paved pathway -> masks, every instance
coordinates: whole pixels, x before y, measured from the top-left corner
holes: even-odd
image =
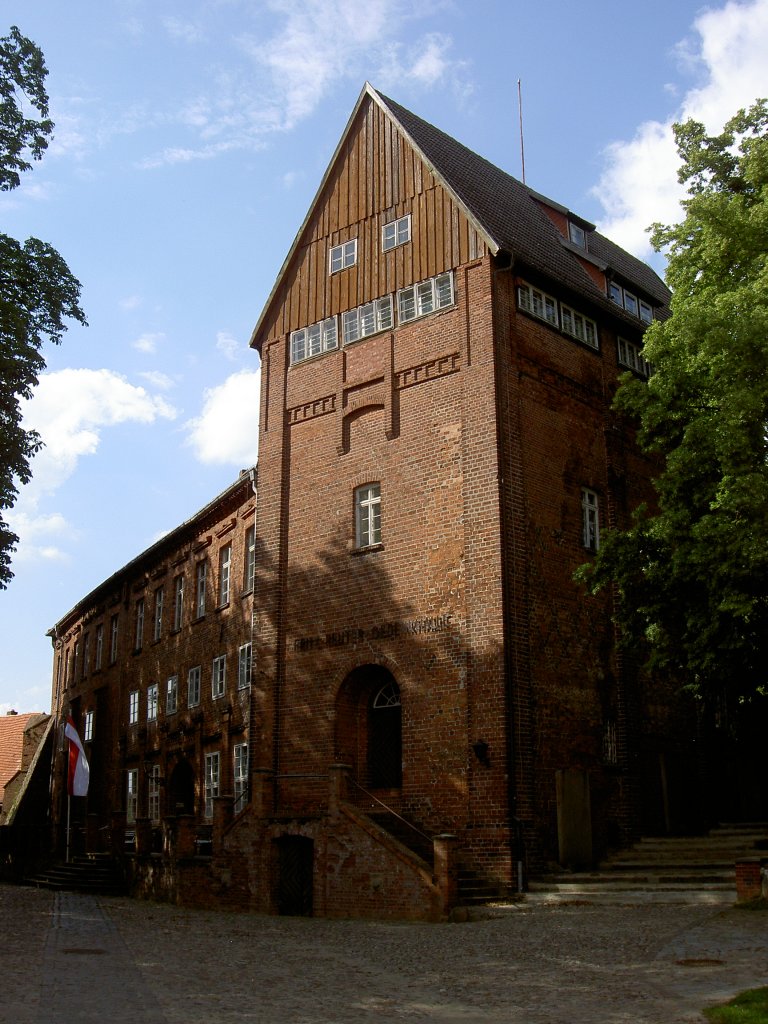
[[[744,988],[768,984],[768,912],[689,906],[522,906],[462,924],[429,925],[277,918],[189,910],[169,906],[0,886],[0,921],[3,929],[0,974],[0,1023],[5,1024],[72,1024],[95,1021],[115,1024],[357,1024],[414,1021],[450,1024],[679,1024],[702,1022],[701,1007],[725,1000]]]

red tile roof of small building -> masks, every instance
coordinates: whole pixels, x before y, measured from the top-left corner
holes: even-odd
[[[41,719],[44,713],[38,712],[19,714],[9,714],[0,716],[0,805],[2,804],[6,785],[22,767],[22,761],[24,742],[24,732],[29,725]]]

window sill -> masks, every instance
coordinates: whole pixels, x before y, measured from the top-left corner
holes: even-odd
[[[354,556],[359,556],[364,555],[382,550],[384,550],[384,543],[379,543],[362,547],[356,547],[350,550],[350,554]]]

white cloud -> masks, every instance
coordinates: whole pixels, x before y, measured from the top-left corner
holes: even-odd
[[[127,296],[118,302],[120,310],[127,312],[133,311],[141,306],[142,300],[140,296],[136,295]]]
[[[137,374],[141,379],[146,381],[150,386],[159,391],[167,391],[176,386],[176,382],[168,375],[159,371],[148,371]]]
[[[232,464],[241,468],[255,464],[257,458],[260,380],[260,370],[253,371],[245,370],[232,375],[217,387],[205,391],[201,415],[187,422],[188,444],[194,449],[197,459],[206,464]]]
[[[235,360],[240,350],[240,346],[238,342],[229,332],[223,331],[218,331],[216,338],[216,349],[223,354],[227,359],[231,361]]]
[[[21,489],[17,503],[7,514],[8,525],[19,535],[20,542],[16,558],[60,559],[64,557],[56,541],[72,536],[71,527],[59,513],[42,510],[40,506],[75,472],[80,458],[97,453],[104,428],[126,423],[150,425],[159,419],[173,419],[177,413],[166,400],[128,382],[125,378],[110,370],[67,369],[43,374],[32,398],[21,403],[24,428],[38,431],[45,445],[32,461],[33,479]]]
[[[688,68],[699,71],[702,83],[687,92],[677,110],[664,122],[650,121],[640,125],[633,139],[627,142],[615,142],[605,151],[607,165],[593,193],[602,202],[606,215],[599,228],[615,241],[639,256],[649,258],[651,251],[646,228],[654,221],[668,223],[678,220],[681,214],[679,203],[685,190],[677,181],[678,158],[672,135],[672,123],[691,117],[703,122],[710,133],[719,131],[725,121],[740,108],[749,106],[755,99],[768,95],[768,0],[730,0],[723,7],[704,11],[693,24],[694,37],[681,43],[677,51]]]
[[[186,43],[198,43],[204,36],[200,26],[188,20],[174,17],[166,17],[163,21],[163,25],[171,38],[180,40]]]
[[[149,332],[143,334],[132,343],[132,347],[141,352],[148,354],[154,354],[157,350],[158,344],[164,340],[165,336],[163,332],[157,332],[153,333]]]

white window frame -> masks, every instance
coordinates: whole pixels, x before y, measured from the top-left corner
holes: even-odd
[[[381,544],[381,488],[379,482],[373,481],[354,489],[355,517],[355,544],[358,549],[372,547]]]
[[[555,328],[559,328],[558,302],[554,297],[526,283],[520,283],[517,288],[518,302],[518,307],[533,316],[549,324]]]
[[[164,603],[164,588],[160,587],[155,590],[154,613],[153,620],[154,624],[153,629],[153,640],[158,641],[162,635],[162,627]]]
[[[569,235],[569,240],[575,245],[584,250],[587,248],[587,237],[585,229],[569,219],[568,225]]]
[[[134,768],[126,771],[126,822],[131,824],[136,821],[138,813],[138,769]]]
[[[561,323],[563,332],[580,341],[592,349],[599,350],[599,341],[597,325],[595,321],[561,302],[560,307]]]
[[[238,654],[238,689],[247,689],[250,685],[251,679],[252,657],[252,645],[250,642],[240,646]]]
[[[357,264],[357,238],[355,238],[331,247],[329,251],[329,274],[332,275]]]
[[[183,575],[178,575],[174,581],[174,618],[173,627],[175,631],[180,630],[183,624],[184,592],[185,588],[185,579]]]
[[[136,601],[135,635],[135,640],[134,647],[136,651],[142,650],[143,644],[144,627],[145,613],[145,601],[143,596]]]
[[[400,324],[408,323],[442,309],[449,308],[455,304],[453,273],[449,271],[399,290],[397,294],[398,320]]]
[[[646,324],[650,324],[653,319],[653,309],[651,305],[643,300],[639,298],[638,303],[639,310],[638,314],[641,321]]]
[[[233,775],[234,813],[238,813],[243,810],[248,798],[248,743],[234,744],[233,751]]]
[[[382,251],[386,252],[405,244],[411,240],[411,215],[409,214],[381,226],[382,228]]]
[[[199,706],[201,697],[201,665],[196,665],[189,669],[187,680],[187,707]]]
[[[146,697],[147,699],[147,722],[157,721],[159,705],[159,687],[157,683],[148,684]]]
[[[129,693],[128,725],[134,725],[138,723],[139,719],[139,690],[134,690]]]
[[[342,337],[344,346],[389,329],[394,326],[392,296],[388,295],[342,313]]]
[[[167,679],[166,688],[166,695],[165,714],[169,715],[177,713],[178,709],[178,675],[172,675]]]
[[[585,549],[595,552],[600,548],[599,496],[594,490],[584,487],[581,492],[582,518],[582,543]]]
[[[158,764],[153,764],[149,770],[148,779],[148,802],[147,806],[148,816],[152,822],[160,822],[160,768]]]
[[[93,710],[87,710],[84,717],[83,734],[83,738],[84,742],[92,742],[94,733],[94,714]]]
[[[255,533],[255,526],[251,525],[247,530],[245,536],[245,554],[244,577],[244,592],[253,592],[255,577],[256,552]]]
[[[202,560],[196,564],[195,579],[195,617],[198,619],[204,617],[206,611],[207,569],[208,564],[206,560]]]
[[[315,356],[338,348],[338,333],[336,316],[331,316],[319,322],[291,332],[290,341],[291,364],[298,363]]]
[[[230,601],[231,577],[232,553],[232,546],[230,542],[221,548],[219,554],[219,570],[218,603],[219,608],[226,607]]]
[[[204,771],[204,796],[205,802],[204,815],[207,820],[213,818],[213,802],[214,798],[219,796],[221,776],[220,769],[220,752],[217,751],[205,754]]]
[[[620,365],[628,368],[646,379],[652,375],[652,364],[642,356],[642,345],[628,340],[618,336],[617,341],[617,358]]]
[[[218,699],[226,695],[226,655],[219,655],[212,660],[211,691],[212,699]]]

